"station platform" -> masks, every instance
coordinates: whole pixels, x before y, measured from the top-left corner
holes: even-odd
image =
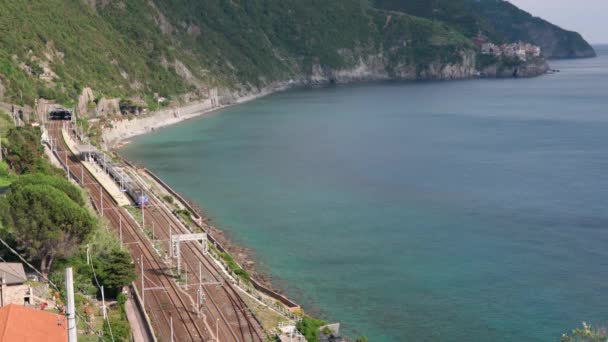
[[[88,161],[81,160],[81,164],[90,172],[97,181],[112,197],[118,204],[120,206],[127,206],[132,204],[132,202],[126,194],[120,190],[119,186],[112,178],[112,177],[105,173],[97,163]],[[80,152],[78,149],[78,145],[66,130],[62,128],[62,136],[68,147],[74,155],[79,156]],[[72,172],[78,172],[73,170],[72,170]]]

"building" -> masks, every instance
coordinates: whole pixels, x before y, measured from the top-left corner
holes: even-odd
[[[0,308],[0,342],[37,342],[41,341],[50,342],[63,342],[67,341],[67,321],[64,315],[47,312],[28,307],[11,304]]]
[[[527,61],[536,58],[541,57],[541,48],[537,46],[528,43],[520,42],[509,44],[496,45],[490,42],[486,42],[479,46],[482,54],[487,55],[491,55],[495,57],[502,57],[502,56],[519,60],[526,62]]]
[[[23,264],[19,263],[12,263],[4,262],[0,264],[0,308],[10,304],[22,305],[31,304],[32,295],[30,286],[26,284],[27,278],[24,269]]]
[[[502,53],[500,47],[492,43],[485,43],[481,46],[481,50],[483,54],[489,55],[500,56]]]

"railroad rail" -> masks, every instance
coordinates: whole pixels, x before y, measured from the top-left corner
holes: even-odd
[[[139,293],[145,298],[144,307],[150,317],[158,338],[162,341],[263,341],[261,325],[248,311],[242,299],[209,258],[203,255],[190,243],[186,243],[183,260],[186,271],[191,273],[198,261],[205,267],[205,276],[222,283],[222,286],[205,286],[205,297],[211,305],[206,305],[202,314],[196,306],[194,298],[198,295],[192,288],[185,289],[177,284],[171,268],[157,251],[143,229],[125,209],[117,206],[112,197],[83,166],[77,156],[70,152],[61,135],[61,121],[50,124],[49,134],[55,138],[55,154],[73,178],[90,192],[92,204],[109,222],[114,230],[121,235],[123,243],[144,272],[138,272],[137,284]],[[159,227],[159,233],[169,235],[168,228],[172,234],[181,234],[185,228],[180,222],[162,209],[162,205],[156,198],[152,206],[144,210],[149,220]],[[200,284],[204,280],[194,277]]]
[[[191,283],[191,289],[196,290],[197,284],[212,283],[220,283],[220,285],[201,286],[212,305],[207,306],[210,315],[223,317],[225,321],[229,323],[227,330],[235,339],[242,341],[263,341],[263,335],[261,324],[254,315],[250,313],[247,306],[229,279],[222,273],[209,255],[205,255],[196,243],[188,242],[182,251],[184,271],[194,276],[187,278],[195,280]],[[177,234],[190,233],[186,227],[172,214],[154,194],[149,192],[151,206],[146,209],[146,216],[162,226],[170,226],[176,229],[171,231]],[[162,229],[159,238],[169,240],[168,232]],[[200,270],[201,266],[205,271],[201,278]]]

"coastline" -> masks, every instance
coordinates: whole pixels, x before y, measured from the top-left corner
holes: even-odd
[[[129,143],[131,138],[154,132],[159,129],[209,114],[234,106],[246,103],[276,93],[300,87],[321,87],[333,84],[326,79],[308,80],[299,79],[280,82],[268,87],[263,88],[257,92],[247,92],[243,94],[231,93],[223,99],[216,95],[205,100],[192,102],[178,107],[152,112],[142,117],[138,117],[131,120],[111,121],[112,127],[103,129],[103,139],[109,150],[115,153],[130,166],[153,173],[142,165],[136,165],[121,154],[118,150]],[[204,209],[197,203],[183,195],[178,193],[188,205],[192,207],[193,214],[200,216],[201,221],[245,270],[252,274],[259,281],[264,285],[269,287],[282,294],[282,289],[277,289],[273,287],[272,277],[265,272],[261,271],[255,266],[257,263],[250,248],[236,244],[222,229],[215,226],[207,216]],[[337,82],[337,84],[350,84],[366,82],[379,82],[387,80],[372,78],[368,80],[348,81]],[[464,78],[452,79],[448,81],[481,80],[489,79],[488,77],[468,77]],[[159,185],[170,188],[159,176]],[[420,80],[402,80],[406,82],[423,82]],[[502,80],[505,77],[494,77]],[[211,93],[218,94],[217,90]]]
[[[375,73],[363,66],[354,71],[348,72],[337,72],[329,70],[318,70],[309,77],[301,76],[294,79],[274,82],[265,87],[247,91],[232,91],[225,89],[212,88],[208,91],[209,95],[207,99],[191,102],[186,104],[149,113],[144,116],[131,119],[114,120],[110,122],[111,127],[104,127],[102,131],[103,140],[109,150],[114,150],[128,144],[128,140],[134,137],[152,132],[156,130],[233,106],[246,103],[275,93],[299,87],[309,87],[361,83],[365,82],[400,81],[418,82],[427,80],[438,81],[479,80],[493,78],[497,79],[538,77],[546,74],[551,70],[547,62],[543,60],[530,63],[519,69],[499,72],[496,68],[485,70],[486,76],[475,73],[471,70],[448,70],[448,75],[443,75],[444,69],[432,77],[396,77],[392,78],[382,73]]]
[[[263,301],[258,294],[262,294],[273,301],[282,303],[286,311],[279,310],[275,305],[274,309],[282,312],[283,317],[294,319],[294,315],[301,311],[300,305],[287,296],[284,289],[274,287],[270,273],[262,271],[257,267],[258,263],[253,256],[254,252],[251,248],[245,247],[235,243],[224,231],[216,227],[198,204],[176,191],[153,172],[130,161],[115,150],[115,155],[129,168],[143,177],[153,193],[170,208],[176,206],[180,209],[185,209],[189,211],[191,220],[187,221],[182,220],[183,224],[194,231],[199,230],[208,234],[210,243],[220,252],[226,253],[232,257],[239,267],[246,271],[249,276],[250,287],[258,292],[257,301]],[[166,195],[173,197],[173,201],[166,202]],[[244,284],[238,284],[244,286],[241,290],[251,293]],[[216,261],[220,262],[219,258],[216,254]],[[228,273],[228,265],[224,265]]]
[[[236,93],[229,93],[224,99],[216,95],[205,100],[194,102],[178,107],[154,112],[142,117],[131,120],[114,121],[111,128],[105,128],[103,132],[104,140],[111,150],[117,154],[129,164],[134,165],[117,151],[121,147],[129,143],[129,139],[145,134],[150,133],[162,128],[237,105],[252,101],[279,92],[300,87],[328,86],[333,83],[326,80],[317,80],[312,82],[301,79],[297,81],[292,80],[264,88],[256,92]],[[286,301],[294,303],[288,296],[283,288],[275,287],[276,284],[268,270],[261,270],[255,257],[255,250],[238,244],[220,227],[216,226],[206,214],[204,209],[197,203],[179,193],[180,198],[191,208],[192,214],[200,219],[201,225],[224,250],[231,255],[240,266],[250,274],[257,283],[280,296],[284,297]],[[484,77],[468,77],[451,80],[477,80],[488,79]],[[164,183],[159,176],[157,184],[173,191],[170,185]],[[154,174],[144,166],[137,166],[133,167],[144,169],[147,173]],[[356,82],[336,82],[340,84],[360,83],[366,80],[360,80]],[[374,82],[383,81],[383,79],[371,79],[367,82]]]
[[[129,143],[129,139],[142,135],[153,132],[158,129],[172,125],[201,116],[209,114],[229,107],[249,102],[278,92],[284,91],[304,84],[300,82],[288,81],[290,82],[281,82],[268,87],[263,88],[257,92],[249,92],[242,94],[236,93],[232,93],[224,99],[216,95],[203,100],[195,101],[178,107],[165,109],[158,111],[152,112],[144,116],[132,119],[114,120],[110,122],[111,127],[104,127],[102,132],[103,140],[109,150],[115,150]],[[217,90],[211,93],[217,94]]]

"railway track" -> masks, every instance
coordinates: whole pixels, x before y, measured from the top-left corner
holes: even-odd
[[[217,267],[210,256],[203,254],[196,242],[185,242],[185,248],[182,249],[184,271],[194,275],[193,279],[198,283],[208,282],[221,283],[221,286],[213,285],[203,287],[212,305],[207,307],[216,316],[223,317],[228,325],[225,330],[234,338],[241,341],[263,341],[263,334],[261,324],[249,311],[247,306],[232,284]],[[172,234],[190,233],[186,227],[167,209],[155,195],[149,192],[151,206],[146,209],[146,217],[150,218],[158,225],[172,227]],[[204,267],[205,273],[202,280],[199,274],[199,265]],[[167,232],[162,229],[163,239],[169,239]],[[236,330],[231,326],[236,326]]]
[[[155,290],[145,290],[142,286],[142,274],[138,266],[137,281],[139,294],[145,297],[145,309],[151,320],[159,341],[210,341],[217,338],[210,332],[203,318],[198,318],[192,311],[192,298],[179,287],[174,280],[172,275],[167,272],[169,268],[164,263],[161,256],[157,254],[155,250],[137,223],[123,208],[118,207],[112,197],[81,164],[78,158],[71,153],[63,139],[61,132],[62,122],[52,122],[49,127],[49,133],[56,142],[54,152],[58,158],[70,172],[71,176],[89,191],[92,204],[111,224],[115,231],[122,235],[123,243],[129,250],[134,259],[138,260],[143,266],[145,275],[143,284],[147,283],[144,287],[149,288],[151,283]],[[224,341],[231,341],[235,339],[224,339]]]
[[[247,306],[235,288],[209,256],[204,254],[194,242],[186,242],[182,250],[183,269],[197,284],[186,289],[176,283],[169,264],[159,255],[141,225],[123,208],[119,207],[111,196],[83,166],[79,159],[70,152],[62,138],[60,122],[53,122],[50,127],[49,132],[59,144],[55,153],[63,163],[67,163],[73,178],[89,191],[93,205],[107,218],[130,251],[134,259],[144,264],[146,288],[152,286],[154,290],[142,290],[141,281],[141,273],[138,266],[138,279],[136,283],[140,294],[144,293],[146,310],[161,341],[171,341],[171,329],[175,341],[199,341],[203,340],[236,341],[262,341],[264,337],[262,325],[249,311]],[[145,222],[152,224],[160,234],[157,242],[165,241],[169,247],[169,234],[191,233],[150,191],[151,206],[144,209]],[[198,314],[194,298],[198,295],[198,284],[211,282],[215,285],[203,285],[206,300],[204,304],[204,313]],[[199,267],[205,269],[205,275],[199,275]],[[215,332],[213,326],[215,322]]]

